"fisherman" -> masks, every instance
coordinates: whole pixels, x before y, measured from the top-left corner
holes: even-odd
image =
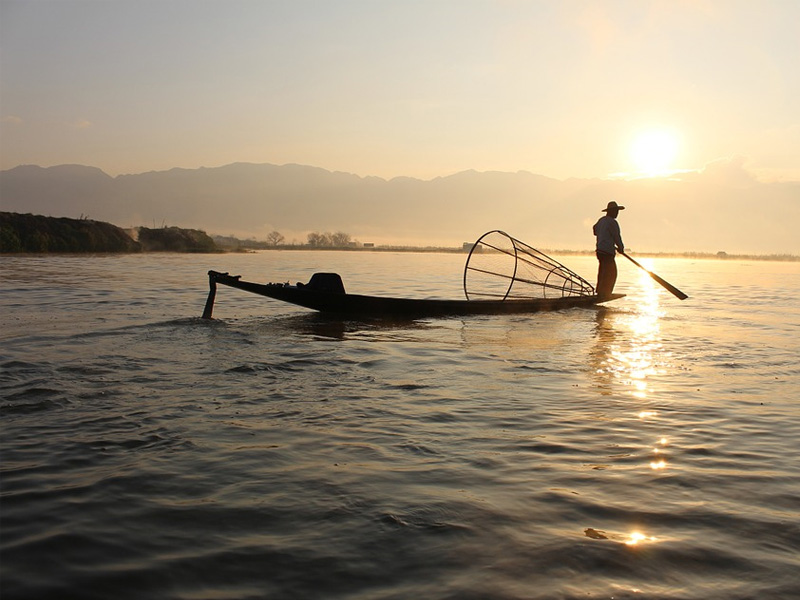
[[[607,214],[600,218],[593,227],[593,232],[597,239],[596,244],[596,253],[599,264],[596,291],[600,299],[608,299],[613,291],[617,276],[617,267],[615,261],[615,251],[624,252],[624,245],[621,237],[620,226],[616,219],[620,210],[626,208],[611,200],[603,211]]]

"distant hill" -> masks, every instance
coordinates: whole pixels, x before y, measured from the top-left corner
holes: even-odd
[[[795,231],[800,220],[800,182],[764,183],[753,180],[737,161],[721,161],[697,173],[686,173],[678,179],[604,180],[557,180],[526,172],[513,173],[468,171],[426,181],[401,177],[388,180],[330,171],[310,166],[237,163],[216,168],[182,169],[111,177],[96,168],[73,165],[51,167],[23,166],[0,172],[0,206],[2,210],[60,216],[86,215],[123,226],[175,224],[223,235],[264,239],[270,231],[279,231],[289,243],[303,243],[310,231],[345,231],[362,243],[455,246],[474,240],[487,230],[499,228],[535,246],[553,249],[589,250],[594,244],[591,227],[610,198],[628,207],[620,216],[625,244],[641,252],[720,252],[759,254],[800,254],[800,238]]]
[[[56,218],[37,215],[0,212],[0,253],[118,253],[167,251],[172,252],[220,252],[212,238],[203,231],[173,227],[153,229],[142,227],[133,230],[139,240],[134,240],[128,232],[113,224],[87,219]]]
[[[5,253],[89,252],[106,253],[135,252],[141,251],[141,245],[135,241],[121,228],[107,223],[84,219],[56,218],[26,214],[19,214],[0,212],[0,252]]]
[[[138,240],[145,252],[158,252],[162,251],[177,252],[211,253],[221,251],[212,238],[203,231],[192,229],[184,229],[176,227],[168,227],[153,229],[141,227],[137,230]]]

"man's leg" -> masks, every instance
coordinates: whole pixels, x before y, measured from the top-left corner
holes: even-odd
[[[597,253],[597,257],[599,262],[598,271],[598,281],[596,291],[599,297],[606,298],[610,296],[613,291],[617,276],[617,270],[615,261],[612,255]]]

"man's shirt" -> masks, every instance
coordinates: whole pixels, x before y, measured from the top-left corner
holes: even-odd
[[[615,218],[607,215],[599,219],[593,228],[594,234],[597,238],[596,250],[606,254],[615,255],[615,247],[624,247],[621,237],[619,224]]]

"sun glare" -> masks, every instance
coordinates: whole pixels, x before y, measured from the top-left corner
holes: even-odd
[[[640,134],[634,140],[631,147],[631,156],[638,173],[648,176],[654,176],[666,174],[672,169],[678,148],[678,142],[674,133],[664,130],[650,130]]]

